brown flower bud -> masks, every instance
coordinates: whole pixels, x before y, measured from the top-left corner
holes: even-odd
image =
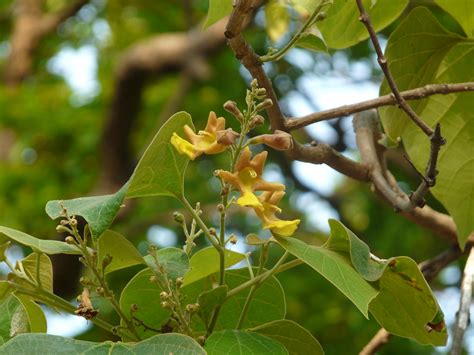
[[[161,292],[160,293],[160,298],[164,300],[166,300],[169,296],[169,294],[167,292],[163,291]]]
[[[184,281],[184,278],[183,277],[180,277],[176,278],[176,287],[179,288],[183,285]]]
[[[176,211],[173,213],[173,217],[174,221],[180,224],[184,223],[185,221],[183,214]]]
[[[266,109],[272,106],[273,104],[272,100],[270,99],[265,99],[265,100],[256,106],[256,110],[259,111]]]
[[[231,129],[233,128],[228,128],[225,130],[221,130],[216,132],[216,135],[217,143],[228,146],[234,144],[240,135],[236,132]]]
[[[263,124],[265,120],[263,116],[259,115],[257,115],[253,117],[251,121],[250,127],[253,128],[256,126],[262,125]]]
[[[288,133],[280,130],[275,130],[274,134],[266,134],[255,137],[251,139],[251,144],[261,143],[265,144],[277,150],[288,150],[293,148],[293,140],[292,135]]]
[[[229,100],[224,103],[223,107],[226,111],[230,113],[240,121],[238,122],[242,122],[244,117],[242,113],[238,107],[237,106],[236,102]]]

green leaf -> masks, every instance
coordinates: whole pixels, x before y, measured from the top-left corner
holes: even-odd
[[[214,247],[207,247],[196,252],[190,259],[190,270],[185,274],[183,286],[188,285],[205,277],[213,274],[219,271],[219,255]],[[225,266],[226,268],[236,264],[245,259],[245,255],[226,249],[225,252]]]
[[[209,324],[210,319],[213,312],[215,308],[222,305],[225,301],[228,289],[228,285],[222,285],[207,291],[202,292],[198,297],[196,302],[200,305],[198,313],[200,317],[205,324]]]
[[[46,318],[40,306],[28,297],[24,295],[16,295],[15,297],[19,300],[26,314],[29,326],[29,332],[34,333],[47,333],[47,323]]]
[[[100,237],[97,242],[97,259],[99,268],[102,268],[102,261],[107,254],[112,256],[112,261],[105,267],[105,274],[121,269],[140,264],[145,262],[143,258],[133,244],[120,234],[110,230],[106,230]]]
[[[97,238],[110,227],[120,208],[124,199],[129,184],[125,184],[121,189],[114,194],[99,196],[77,198],[75,199],[62,201],[58,200],[49,201],[46,205],[46,212],[51,219],[56,219],[62,216],[62,203],[67,212],[70,216],[75,215],[82,216],[88,223],[93,238]]]
[[[324,351],[320,344],[312,335],[309,331],[298,324],[290,320],[277,320],[249,330],[268,337],[281,343],[287,350],[290,355],[298,355],[302,354],[313,355],[317,355],[324,354]]]
[[[21,270],[18,264],[22,265],[23,269],[29,278],[35,282],[37,281],[38,275],[37,269],[39,266],[39,277],[41,282],[41,286],[45,291],[53,292],[53,272],[52,263],[49,257],[45,254],[32,253],[17,263],[17,269]],[[38,261],[39,256],[39,265],[37,265]],[[21,282],[19,278],[16,280]],[[32,287],[28,285],[27,287]]]
[[[386,260],[382,260],[372,255],[367,245],[341,223],[335,220],[330,220],[331,237],[324,247],[340,253],[349,253],[352,265],[366,281],[379,282],[372,284],[380,290],[375,298],[369,303],[369,311],[374,316],[381,326],[391,333],[404,337],[409,337],[423,344],[442,345],[446,343],[447,335],[445,331],[426,330],[428,323],[439,323],[442,319],[434,319],[441,313],[436,300],[416,263],[408,257],[396,257]]]
[[[5,298],[9,296],[12,291],[12,289],[9,285],[7,281],[0,281],[0,302],[4,300]]]
[[[171,196],[179,198],[183,194],[184,174],[189,160],[186,155],[179,154],[171,145],[170,140],[174,132],[181,136],[184,136],[184,126],[187,125],[193,128],[191,117],[187,112],[182,111],[175,114],[167,120],[155,136],[141,158],[130,180],[130,183],[126,197],[131,198],[146,196],[157,196],[162,195]]]
[[[138,306],[138,310],[133,315],[147,326],[154,329],[160,330],[163,325],[165,325],[170,316],[169,311],[161,307],[160,291],[162,291],[159,286],[155,283],[150,282],[150,277],[155,275],[153,271],[147,268],[136,274],[127,284],[122,291],[120,298],[120,308],[128,315],[132,305],[135,304]],[[148,338],[155,334],[141,326],[137,326],[137,331],[142,338]]]
[[[49,354],[53,353],[76,354],[86,354],[90,355],[109,354],[162,354],[185,355],[205,355],[206,353],[202,347],[193,339],[187,336],[180,334],[169,333],[157,335],[146,340],[136,343],[109,342],[97,343],[72,339],[53,335],[41,334],[22,334],[17,336],[7,343],[0,347],[0,353],[7,355],[28,354],[34,349],[36,353],[40,353]]]
[[[276,42],[283,37],[284,34],[288,32],[288,30],[290,19],[289,14],[286,3],[281,0],[270,0],[265,7],[265,16],[266,30],[270,39],[274,42]]]
[[[435,0],[436,3],[442,8],[456,19],[462,27],[464,31],[468,37],[474,37],[474,1],[470,0]]]
[[[333,4],[327,11],[327,16],[323,21],[318,22],[318,26],[328,47],[340,49],[349,47],[358,43],[369,37],[368,33],[365,27],[359,20],[360,14],[355,0],[334,0]],[[364,6],[370,17],[372,25],[377,32],[391,24],[403,11],[408,4],[408,0],[379,0],[375,2],[372,0],[363,0]]]
[[[436,186],[430,190],[436,198],[444,205],[454,219],[457,226],[459,243],[462,248],[474,227],[474,206],[471,202],[474,198],[474,158],[468,147],[474,146],[474,113],[472,109],[474,93],[461,93],[446,95],[437,95],[410,103],[412,107],[426,123],[433,127],[440,122],[442,135],[446,138],[447,144],[442,147],[439,155],[437,168],[438,172]],[[449,33],[442,27],[426,8],[417,8],[411,12],[407,18],[389,39],[386,54],[393,75],[400,89],[403,90],[420,86],[430,83],[454,83],[474,80],[472,65],[474,58],[474,42]],[[379,111],[386,131],[393,138],[401,136],[408,154],[419,170],[424,171],[430,151],[428,138],[397,108],[384,108]],[[381,94],[389,92],[386,83],[381,88]]]
[[[260,286],[255,293],[250,304],[247,317],[242,326],[244,329],[253,327],[276,320],[283,319],[286,313],[286,303],[283,289],[277,278],[273,276]],[[249,287],[227,300],[221,308],[220,314],[215,327],[216,330],[225,329],[234,329],[237,324],[242,309],[250,291]],[[182,288],[183,294],[187,295],[187,300],[197,300],[198,296],[203,292],[212,289],[217,279],[217,274],[216,274]],[[251,279],[247,267],[240,269],[226,271],[226,283],[230,290]],[[258,268],[254,268],[255,273]]]
[[[429,344],[439,346],[445,345],[447,340],[447,334],[446,330],[440,331],[433,330],[426,327],[428,323],[431,323],[438,315],[440,311],[439,307],[426,281],[420,271],[416,263],[411,259],[407,257],[397,257],[389,259],[386,263],[385,271],[379,281],[380,292],[370,305],[370,311],[380,325],[389,332],[396,335],[413,339],[422,344]]]
[[[204,347],[208,355],[219,355],[223,354],[230,355],[245,355],[278,354],[288,354],[288,352],[284,346],[278,342],[262,335],[250,332],[237,330],[222,330],[224,331],[215,332],[208,338]]]
[[[40,251],[47,254],[81,254],[80,250],[76,247],[60,241],[48,240],[39,239],[25,233],[12,229],[6,227],[0,226],[0,238],[3,239],[2,235],[23,245],[28,246],[32,248]]]
[[[318,51],[327,52],[327,47],[323,40],[315,35],[311,33],[304,33],[298,40],[295,45],[298,47],[309,49],[314,51]]]
[[[336,287],[368,318],[369,303],[377,294],[377,289],[363,278],[353,267],[348,250],[340,249],[331,250],[324,246],[312,246],[294,238],[279,238],[275,238],[282,247],[317,271]],[[331,224],[331,234],[328,244],[330,245],[332,238],[337,238],[337,234],[334,233]]]
[[[209,0],[209,7],[207,17],[203,27],[205,29],[231,13],[232,9],[232,0]]]
[[[24,331],[28,331],[25,320],[26,316],[22,308],[20,303],[17,298],[10,294],[7,298],[3,299],[0,303],[0,343],[3,343],[9,340],[12,336],[17,334],[18,331],[22,332]],[[17,313],[18,310],[21,313]]]
[[[183,277],[190,267],[189,264],[189,260],[187,254],[181,249],[170,247],[155,251],[155,257],[148,255],[144,258],[148,266],[153,270],[157,271],[159,266],[164,269],[169,278],[174,280],[179,277]],[[158,261],[159,265],[156,265]]]

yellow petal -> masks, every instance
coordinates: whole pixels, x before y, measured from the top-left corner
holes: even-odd
[[[278,236],[287,237],[293,235],[297,228],[300,222],[299,218],[295,220],[288,221],[284,220],[274,220],[270,223],[264,226],[264,229],[269,229],[273,232],[272,233]]]
[[[184,154],[188,156],[191,160],[193,160],[201,153],[196,150],[196,149],[194,145],[182,138],[177,134],[175,133],[174,132],[171,138],[171,143],[174,147],[180,154]]]
[[[235,202],[240,205],[244,207],[254,207],[261,206],[261,204],[256,195],[250,190],[245,189],[247,190],[244,190],[242,196]]]

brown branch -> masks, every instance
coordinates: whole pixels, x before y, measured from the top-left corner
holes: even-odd
[[[376,354],[376,353],[381,347],[389,342],[392,335],[383,328],[381,328],[359,353],[359,355],[371,355]]]
[[[18,85],[30,74],[33,63],[33,56],[40,43],[43,38],[55,30],[57,26],[76,13],[88,0],[78,0],[74,2],[61,11],[55,14],[46,14],[42,12],[42,0],[19,0],[17,6],[16,13],[12,34],[10,38],[11,51],[7,59],[4,76],[5,83],[9,86],[14,87]]]
[[[432,137],[433,131],[416,113],[408,104],[401,94],[389,69],[387,60],[384,56],[381,47],[374,29],[371,24],[370,18],[361,0],[356,0],[356,2],[360,12],[359,20],[364,24],[368,32],[377,54],[377,60],[385,76],[398,105],[411,119],[428,137]]]
[[[473,291],[474,273],[474,248],[471,248],[464,270],[463,279],[461,285],[461,296],[459,309],[457,313],[456,321],[454,329],[453,342],[451,352],[452,355],[459,355],[462,353],[462,349],[464,334],[470,322],[470,309]]]
[[[350,105],[346,105],[331,109],[314,113],[300,117],[293,117],[286,120],[285,127],[289,130],[295,130],[311,124],[353,114],[375,108],[385,106],[396,105],[397,101],[393,94],[388,94],[374,99],[365,101]],[[417,88],[400,92],[400,95],[406,100],[417,100],[425,98],[432,95],[441,94],[445,95],[453,93],[462,92],[474,91],[474,82],[464,82],[453,84],[431,84]]]
[[[374,184],[378,192],[398,211],[410,211],[417,207],[423,207],[425,203],[424,198],[430,187],[434,186],[437,172],[436,167],[437,159],[440,146],[445,143],[440,134],[440,126],[437,125],[434,133],[431,137],[431,149],[430,156],[424,176],[420,174],[422,181],[416,190],[409,196],[404,193],[398,186],[395,180],[387,170],[383,154],[384,150],[382,146],[378,144],[379,139],[383,136],[378,121],[378,117],[375,110],[371,110],[355,114],[353,121],[357,142],[363,163],[369,168],[370,174],[370,179]]]

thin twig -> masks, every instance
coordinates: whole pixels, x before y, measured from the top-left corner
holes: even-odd
[[[285,127],[289,130],[296,130],[311,124],[349,115],[375,108],[386,106],[397,105],[397,100],[393,94],[388,94],[377,98],[349,105],[346,105],[331,109],[313,113],[300,117],[293,117],[286,120]],[[417,88],[400,92],[400,95],[406,100],[417,100],[426,98],[433,95],[442,94],[444,95],[453,93],[474,91],[474,82],[465,82],[453,84],[431,84]]]
[[[468,326],[470,319],[470,308],[472,299],[474,276],[474,248],[471,248],[465,267],[463,279],[461,285],[461,297],[459,310],[457,314],[455,328],[454,327],[453,343],[451,353],[451,355],[458,355],[462,353],[462,347],[464,334]]]
[[[392,335],[383,328],[381,328],[374,336],[365,346],[360,352],[359,355],[370,355],[374,354],[384,345],[388,343]]]
[[[432,137],[433,131],[415,112],[408,104],[401,94],[389,69],[387,60],[384,56],[381,47],[374,29],[371,24],[370,18],[361,0],[356,0],[360,13],[359,19],[365,26],[368,32],[377,54],[377,59],[394,96],[399,106],[428,137]]]

